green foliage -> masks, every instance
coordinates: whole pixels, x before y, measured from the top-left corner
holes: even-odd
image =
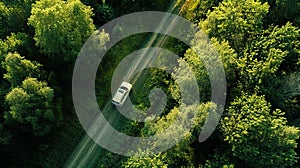
[[[230,149],[225,148],[221,147],[219,147],[215,152],[211,160],[207,160],[205,166],[203,167],[208,168],[221,168],[219,167],[226,168],[233,168],[235,167],[235,163],[234,165],[231,160],[232,156]]]
[[[9,10],[7,6],[2,2],[0,2],[0,27],[1,27],[0,32],[0,39],[1,39],[7,35],[9,31],[7,26],[5,25],[9,24],[6,22],[8,22]]]
[[[288,22],[299,23],[297,19],[299,19],[300,18],[299,14],[300,6],[300,2],[297,0],[260,0],[266,3],[267,1],[270,6],[270,11],[267,16],[266,19],[267,24],[269,25],[274,24],[279,25],[283,25],[287,23]]]
[[[258,1],[252,0],[247,0],[243,1],[237,0],[223,0],[212,12],[208,11],[207,18],[201,24],[200,22],[200,27],[211,37],[216,37],[219,41],[227,40],[234,49],[239,53],[243,48],[249,37],[253,36],[262,30],[263,20],[268,11],[269,7],[267,3],[262,3]]]
[[[4,64],[3,65],[7,72],[8,73],[4,74],[4,78],[8,80],[11,84],[12,87],[16,87],[22,84],[22,81],[26,79],[28,77],[40,78],[42,77],[44,72],[40,69],[42,66],[42,65],[36,62],[32,61],[30,61],[21,56],[17,53],[10,53],[6,56]]]
[[[0,24],[1,28],[0,33],[0,39],[4,39],[7,36],[12,33],[25,32],[27,33],[31,31],[28,29],[27,22],[30,15],[31,9],[31,7],[32,3],[36,0],[13,0],[7,1],[9,0],[3,0],[3,2],[0,2]]]
[[[300,90],[299,86],[300,44],[300,17],[299,13],[300,5],[298,0],[181,0],[174,1],[167,0],[101,0],[1,0],[0,5],[0,61],[2,65],[0,72],[4,77],[0,82],[0,152],[8,153],[0,162],[6,166],[2,161],[8,158],[15,164],[6,167],[61,167],[84,133],[73,111],[68,83],[72,69],[72,64],[84,42],[94,31],[92,50],[98,49],[102,51],[106,50],[105,44],[110,40],[110,36],[102,30],[94,32],[96,26],[100,26],[118,16],[137,11],[154,10],[174,11],[198,25],[210,38],[211,45],[200,32],[193,37],[192,44],[200,55],[177,40],[169,38],[160,46],[168,49],[183,57],[177,62],[167,62],[169,66],[175,64],[180,66],[171,76],[163,70],[151,69],[141,75],[134,84],[130,97],[139,109],[146,111],[150,104],[148,100],[149,90],[159,86],[167,95],[167,106],[161,116],[148,116],[155,120],[144,123],[123,121],[118,124],[118,130],[128,135],[145,137],[164,132],[163,141],[173,143],[179,134],[184,135],[183,139],[167,151],[152,156],[142,157],[122,157],[100,148],[93,148],[93,153],[100,153],[92,157],[99,167],[198,167],[254,167],[294,167],[299,156],[299,148],[295,150],[300,133],[298,129],[287,125],[300,126]],[[101,108],[108,102],[105,97],[111,97],[110,88],[111,78],[119,62],[126,56],[145,44],[149,35],[145,33],[125,38],[108,51],[99,67],[96,82],[97,99]],[[215,71],[216,59],[212,56],[217,53],[226,73],[228,89],[227,96],[227,113],[220,125],[221,129],[205,142],[200,144],[197,140],[208,112],[217,113],[217,104],[209,103],[211,90],[210,77],[218,76]],[[201,101],[199,106],[188,105],[183,108],[178,107],[181,102],[181,92],[178,82],[188,88],[192,87],[192,75],[185,69],[183,61],[186,61],[194,73],[199,87]],[[192,129],[183,133],[186,124],[174,125],[174,121],[179,117],[186,123],[192,123]],[[64,97],[64,113],[66,120],[62,123],[62,106],[60,94]],[[208,61],[211,65],[206,68],[202,61]],[[35,135],[24,139],[19,138],[29,134]],[[239,95],[245,91],[255,95]],[[205,147],[204,153],[201,146],[209,146],[210,151]],[[56,87],[63,87],[61,94]],[[58,131],[52,131],[63,123]],[[195,116],[195,120],[191,121],[191,116]],[[208,72],[212,72],[212,76],[208,76]],[[20,128],[27,132],[19,132]],[[154,143],[153,148],[159,147]],[[107,113],[117,112],[113,110]]]
[[[92,33],[94,31],[95,27],[91,18],[93,14],[91,8],[84,5],[78,0],[70,0],[66,1],[60,0],[41,0],[33,4],[30,18],[28,24],[34,27],[35,31],[35,35],[34,38],[38,47],[41,47],[42,52],[54,57],[56,61],[57,60],[62,60],[66,62],[70,61],[74,61],[83,44]]]
[[[169,5],[173,3],[173,1],[169,0],[157,0],[153,1],[145,0],[121,0],[123,1],[115,0],[106,0],[105,3],[106,4],[111,6],[114,10],[115,15],[118,16],[134,12],[142,11],[157,10],[167,11],[168,7],[174,7]]]
[[[12,137],[11,133],[6,130],[5,129],[2,123],[0,123],[0,144],[3,145],[8,145]]]
[[[106,23],[111,20],[115,17],[115,11],[110,4],[105,2],[105,0],[100,1],[98,0],[81,0],[81,2],[88,6],[90,6],[92,7],[95,14],[93,17],[92,16],[95,25],[100,26]],[[108,2],[110,2],[109,0]]]
[[[31,9],[32,5],[36,0],[13,0],[9,6],[10,6],[11,10],[9,21],[9,28],[10,28],[12,32],[23,32],[30,33],[30,31],[31,31],[27,25],[28,19],[30,17],[31,13]]]
[[[38,161],[34,161],[39,164],[39,167],[48,168],[60,167],[65,164],[65,163],[69,156],[72,152],[81,139],[84,134],[84,131],[79,123],[77,116],[71,115],[70,116],[66,116],[64,117],[68,119],[63,121],[63,125],[59,130],[53,131],[52,132],[52,133],[47,136],[47,139],[51,139],[51,141],[45,142],[44,142],[40,146],[37,153],[36,154],[38,158]]]
[[[227,115],[224,118],[221,125],[225,139],[231,145],[231,149],[234,156],[246,162],[247,165],[254,167],[283,167],[292,166],[297,160],[296,152],[294,150],[297,146],[296,140],[299,139],[299,130],[294,127],[286,126],[287,120],[283,117],[284,113],[277,109],[271,112],[270,108],[270,104],[266,102],[264,96],[250,95],[243,95],[234,100],[229,107]]]
[[[25,34],[21,33],[17,34],[13,33],[9,36],[7,36],[5,40],[0,40],[0,62],[4,61],[6,56],[9,52],[18,50],[21,45],[23,45],[23,41],[22,40],[25,36]],[[0,115],[3,119],[3,113],[6,109],[6,104],[4,100],[5,95],[10,91],[10,86],[8,82],[2,79],[1,81],[0,79],[0,107],[1,107],[0,111]],[[4,145],[8,145],[9,144],[11,139],[12,139],[12,135],[7,126],[3,124],[3,121],[1,118],[0,122],[0,144]],[[4,70],[1,65],[0,72],[2,76],[4,72]],[[2,2],[0,2],[0,8],[3,6]],[[1,23],[2,23],[6,20],[2,20],[1,18]],[[5,13],[1,13],[2,12],[1,10],[0,14],[0,15]],[[4,26],[2,30],[6,29],[5,28]]]
[[[21,86],[16,88],[12,89],[13,90],[6,95],[6,100],[10,106],[10,111],[5,116],[6,120],[10,120],[10,118],[14,120],[23,125],[25,130],[32,132],[35,136],[41,136],[46,134],[50,132],[53,127],[61,124],[62,117],[60,113],[56,114],[62,110],[59,103],[55,102],[53,89],[47,86],[47,83],[38,81],[36,78],[28,78],[23,81]]]
[[[104,4],[103,5],[99,5],[98,8],[96,8],[94,19],[95,22],[100,24],[100,25],[104,24],[113,19],[114,15],[114,13],[113,9],[110,5]]]
[[[88,49],[92,51],[97,51],[101,52],[106,50],[107,49],[106,47],[106,43],[111,40],[110,39],[110,38],[108,33],[107,32],[106,34],[104,30],[98,31],[100,30],[95,30],[89,40],[90,40],[90,41],[92,45],[90,45]]]
[[[101,158],[96,161],[98,161],[97,163],[97,167],[101,168],[112,167],[122,167],[122,164],[124,168],[125,165],[123,165],[124,161],[129,157],[125,157],[117,154],[112,153],[107,151],[108,152],[105,152],[101,153]]]
[[[263,32],[261,36],[257,37],[246,49],[243,57],[239,58],[238,63],[238,67],[240,72],[240,76],[243,81],[248,84],[245,86],[255,86],[256,84],[260,85],[263,84],[268,85],[271,78],[276,78],[276,73],[277,76],[286,72],[292,72],[300,68],[296,65],[299,58],[300,52],[299,29],[293,26],[289,22],[284,26],[279,28],[277,27],[271,27]]]
[[[213,7],[218,6],[219,2],[223,1],[221,0],[188,0],[190,1],[177,0],[176,7],[180,7],[180,15],[193,22],[198,23],[201,19],[205,19],[206,17],[207,12]]]
[[[193,72],[191,68],[189,66],[185,61],[184,59],[180,58],[178,61],[178,67],[173,70],[175,71],[171,74],[176,83],[171,83],[170,88],[170,92],[173,98],[174,99],[179,103],[181,103],[189,105],[194,102],[195,97],[193,96],[199,96],[196,94],[191,94],[191,92],[190,91],[196,88],[197,88],[197,81],[196,81],[198,76],[196,76],[192,73],[190,72]],[[200,98],[202,98],[205,100],[204,96]],[[200,89],[200,94],[202,93]],[[180,96],[184,96],[184,101],[183,98],[183,97]],[[179,87],[181,86],[182,88]]]
[[[299,115],[300,107],[299,101],[300,93],[300,72],[292,72],[294,73],[287,74],[279,78],[277,84],[274,84],[272,87],[268,88],[268,98],[273,105],[277,108],[281,109],[284,111],[286,111],[286,115],[289,120],[289,121],[293,121],[295,119],[300,118],[300,113]]]
[[[128,168],[137,168],[144,167],[161,168],[167,168],[168,166],[169,165],[165,163],[166,154],[157,154],[152,157],[148,156],[144,157],[131,157],[125,162],[123,162],[123,167]]]
[[[18,50],[20,46],[22,46],[24,43],[23,39],[26,37],[26,34],[22,33],[18,33],[18,34],[13,33],[9,36],[7,36],[5,40],[0,40],[0,60],[1,62],[5,60],[6,55],[10,52],[13,52]]]
[[[153,89],[160,88],[166,95],[167,103],[165,108],[164,106],[163,114],[168,113],[170,109],[172,109],[176,103],[174,99],[172,97],[170,92],[169,85],[170,83],[175,82],[171,79],[171,75],[169,74],[165,71],[160,69],[153,68],[143,71],[141,77],[135,82],[131,95],[131,99],[133,103],[133,104],[137,106],[135,107],[145,112],[149,111],[151,107],[153,108],[157,107],[149,101],[149,95]],[[156,100],[157,103],[160,100]]]
[[[166,164],[171,167],[182,165],[183,166],[193,166],[193,160],[194,152],[192,146],[191,148],[191,143],[198,139],[198,134],[201,130],[203,124],[210,109],[216,109],[215,104],[211,103],[205,103],[207,104],[202,104],[198,107],[192,106],[183,107],[182,109],[176,108],[172,109],[166,116],[159,117],[157,121],[146,122],[144,127],[142,130],[142,136],[148,136],[164,132],[165,133],[160,136],[164,136],[163,140],[170,143],[180,136],[178,134],[184,133],[184,138],[173,147],[164,153],[160,153],[150,157],[153,159],[161,156],[166,154],[166,157],[162,161]],[[184,127],[187,126],[183,123],[192,123],[192,130],[189,132],[183,132]],[[178,119],[179,117],[183,125],[175,125],[174,121]],[[166,129],[169,129],[169,131],[165,132]],[[190,120],[194,117],[194,120]],[[152,147],[155,148],[155,146]]]
[[[226,74],[227,80],[228,85],[231,86],[235,84],[237,74],[236,69],[236,63],[237,55],[233,49],[232,49],[227,41],[218,42],[216,38],[212,38],[210,43],[207,42],[207,40],[201,32],[198,32],[195,36],[192,42],[193,47],[200,54],[196,54],[195,50],[189,49],[187,50],[184,56],[185,59],[190,66],[197,80],[202,101],[209,101],[210,97],[210,92],[207,91],[211,89],[210,82],[210,77],[208,73],[208,69],[211,73],[211,77],[218,76],[217,72],[214,68],[218,66],[218,63],[221,63],[223,66]],[[203,61],[208,62],[206,66]],[[214,80],[219,80],[218,78]],[[224,82],[223,80],[219,82]]]

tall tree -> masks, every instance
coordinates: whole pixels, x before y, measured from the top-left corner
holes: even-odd
[[[38,47],[41,47],[42,52],[52,57],[56,60],[68,62],[69,61],[74,61],[83,44],[92,33],[95,29],[92,18],[93,13],[91,8],[85,5],[79,0],[70,0],[66,1],[60,0],[38,0],[32,7],[31,15],[29,19],[28,24],[34,27],[35,31],[35,35],[34,38]]]
[[[299,70],[299,66],[297,64],[299,58],[300,52],[300,43],[299,39],[300,35],[300,30],[296,27],[289,23],[284,26],[280,27],[271,27],[263,31],[262,34],[255,38],[246,48],[243,55],[238,60],[238,67],[241,79],[246,87],[248,86],[251,90],[256,85],[263,86],[274,85],[275,80],[277,76]],[[274,81],[271,84],[270,81]]]
[[[42,76],[46,74],[41,70],[42,65],[36,62],[28,60],[21,56],[17,53],[10,53],[6,56],[5,61],[3,64],[7,72],[8,73],[4,74],[4,78],[8,80],[11,84],[12,87],[16,87],[22,84],[22,81],[29,77],[39,78],[44,77]]]
[[[18,50],[20,46],[22,46],[24,43],[23,39],[25,38],[26,34],[22,33],[16,33],[18,34],[12,33],[11,34],[11,35],[6,37],[6,39],[2,40],[0,38],[0,60],[1,62],[5,60],[6,55],[10,52],[13,52]]]
[[[228,86],[229,90],[235,85],[237,73],[236,63],[237,57],[235,50],[231,48],[228,42],[224,40],[220,42],[215,38],[212,38],[210,43],[202,32],[198,32],[192,41],[192,44],[197,53],[192,49],[188,49],[185,54],[184,58],[190,66],[197,80],[202,101],[210,101],[210,78],[215,77],[212,75],[218,76],[217,71],[214,69],[220,64],[224,65],[223,66],[226,74]],[[211,72],[212,76],[209,77],[208,70]],[[225,82],[224,80],[219,82]],[[206,64],[203,62],[206,61]]]
[[[260,1],[250,0],[246,0],[242,1],[238,0],[224,0],[211,12],[209,11],[207,15],[207,19],[200,23],[200,27],[211,37],[215,37],[221,41],[225,39],[229,42],[232,47],[239,53],[241,52],[248,38],[255,35],[255,34],[263,29],[263,20],[266,15],[268,11],[269,6],[266,2],[262,4]]]
[[[16,34],[12,33],[9,37],[8,35],[5,40],[0,40],[0,62],[4,65],[0,67],[0,74],[2,75],[7,72],[6,70],[5,63],[5,59],[9,52],[13,52],[20,49],[20,46],[23,46],[24,43],[22,39],[25,37],[25,34],[21,33]],[[5,96],[11,89],[11,85],[8,81],[1,78],[0,83],[0,115],[2,119],[4,113],[7,109],[7,105],[5,101]],[[6,125],[3,123],[2,125],[3,120],[0,120],[0,138],[2,142],[0,142],[0,143],[4,144],[8,144],[9,140],[10,138],[11,140],[11,135],[7,129]]]
[[[296,140],[299,139],[299,129],[295,127],[287,126],[287,120],[283,117],[284,113],[278,109],[273,111],[270,110],[270,104],[265,100],[264,96],[248,95],[243,94],[241,97],[237,97],[230,105],[226,116],[221,123],[221,127],[224,134],[224,140],[230,144],[233,155],[238,158],[246,162],[246,164],[252,167],[287,167],[292,165],[297,162],[297,155],[294,150],[297,146]]]
[[[28,60],[21,56],[17,53],[9,53],[6,57],[3,65],[7,72],[4,76],[11,84],[11,90],[6,96],[5,100],[9,106],[10,112],[6,113],[5,116],[7,123],[11,124],[11,121],[17,121],[24,130],[32,132],[35,135],[43,135],[49,132],[52,127],[59,125],[62,119],[61,107],[61,103],[59,98],[55,98],[54,90],[47,86],[47,82],[40,82],[36,79],[46,79],[46,73],[41,69],[42,65],[36,62]]]
[[[6,100],[10,107],[9,113],[6,113],[5,117],[8,122],[10,122],[10,119],[19,123],[21,128],[32,133],[36,136],[41,136],[49,133],[52,128],[61,124],[62,117],[61,113],[61,105],[55,102],[54,93],[53,89],[47,86],[47,83],[38,81],[36,78],[26,78],[22,83],[22,85],[13,89],[6,95]]]
[[[198,106],[187,106],[180,109],[176,107],[164,116],[158,117],[157,119],[150,122],[146,122],[144,127],[142,130],[142,136],[146,136],[145,137],[160,133],[163,138],[163,140],[170,143],[178,138],[179,136],[178,134],[184,133],[184,137],[173,147],[167,151],[143,158],[138,158],[132,157],[127,160],[124,164],[133,164],[142,167],[146,164],[150,165],[151,164],[158,167],[165,166],[173,167],[184,166],[195,166],[193,162],[194,150],[190,145],[197,140],[198,140],[198,136],[204,122],[209,112],[216,113],[217,108],[215,104],[208,102],[210,103],[204,103]],[[183,130],[186,125],[185,123],[192,123],[191,130],[184,132]],[[179,119],[182,122],[178,125],[175,125],[174,122]],[[153,149],[157,148],[157,146],[153,146]],[[158,162],[150,163],[153,161],[157,161]],[[166,133],[165,129],[169,129]]]

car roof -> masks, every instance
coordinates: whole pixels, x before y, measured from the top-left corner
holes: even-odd
[[[119,90],[121,90],[125,92],[126,92],[126,91],[122,89],[118,89],[113,99],[113,101],[120,102],[121,102],[122,99],[125,94],[120,92]]]

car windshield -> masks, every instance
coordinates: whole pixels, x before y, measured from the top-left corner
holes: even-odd
[[[121,86],[120,89],[127,91],[129,89],[123,86]]]
[[[119,89],[118,91],[123,94],[124,92],[124,90]]]

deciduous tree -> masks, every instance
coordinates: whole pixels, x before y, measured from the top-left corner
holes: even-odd
[[[280,110],[277,109],[273,111],[270,110],[271,106],[265,99],[264,96],[259,96],[255,95],[243,95],[235,99],[228,108],[228,111],[221,124],[224,135],[224,140],[230,144],[233,155],[238,158],[246,162],[247,165],[254,167],[285,167],[292,166],[297,160],[297,155],[294,150],[297,146],[296,140],[299,139],[299,130],[295,127],[287,126],[287,120],[283,117],[284,113]]]
[[[85,5],[79,0],[70,0],[66,1],[60,0],[40,0],[33,4],[31,14],[28,24],[34,27],[35,30],[35,34],[34,38],[38,47],[41,47],[42,52],[51,56],[55,58],[53,59],[66,61],[74,61],[83,44],[92,33],[95,29],[92,18],[93,13],[91,8]]]
[[[266,15],[268,11],[269,5],[266,3],[261,3],[260,1],[250,0],[246,0],[242,1],[238,0],[224,0],[211,12],[209,11],[207,15],[207,19],[200,23],[200,27],[211,37],[216,37],[219,41],[227,40],[230,44],[239,54],[242,50],[249,37],[254,36],[263,29],[263,20]]]
[[[201,100],[205,102],[210,100],[210,78],[214,78],[214,80],[220,80],[217,82],[227,82],[223,80],[216,77],[220,76],[219,69],[217,72],[217,66],[222,65],[225,71],[228,85],[231,89],[235,84],[237,76],[237,64],[236,66],[237,59],[237,55],[235,51],[230,46],[228,42],[224,40],[220,43],[216,38],[212,38],[210,42],[202,32],[198,32],[192,41],[193,49],[189,49],[185,52],[184,58],[187,62],[193,71],[198,83]],[[187,75],[184,75],[183,78],[187,78]],[[193,51],[194,48],[197,52]],[[208,71],[210,71],[210,77]],[[176,93],[175,91],[172,93]]]
[[[23,80],[24,80],[28,77],[40,78],[44,76],[45,74],[41,69],[42,65],[34,61],[32,61],[28,60],[21,56],[17,53],[10,53],[6,56],[5,61],[3,64],[7,72],[8,73],[4,74],[4,78],[8,80],[11,84],[12,87],[16,87],[21,85]]]
[[[253,40],[246,48],[243,55],[238,59],[237,64],[239,71],[241,80],[242,80],[246,87],[252,87],[251,89],[257,85],[261,86],[262,85],[267,86],[275,82],[270,83],[270,81],[274,81],[278,75],[283,75],[283,74],[299,70],[299,66],[297,64],[299,58],[300,52],[300,41],[298,40],[300,36],[299,29],[295,27],[292,24],[288,23],[284,26],[280,27],[271,27],[268,29],[263,31],[263,33]]]
[[[55,102],[54,91],[49,87],[48,87],[46,82],[41,82],[34,78],[26,78],[22,83],[20,87],[13,88],[12,91],[7,94],[6,100],[10,107],[10,111],[5,115],[6,120],[13,120],[20,124],[20,127],[36,136],[41,136],[49,133],[52,128],[61,124],[62,117],[61,112],[61,103]]]

